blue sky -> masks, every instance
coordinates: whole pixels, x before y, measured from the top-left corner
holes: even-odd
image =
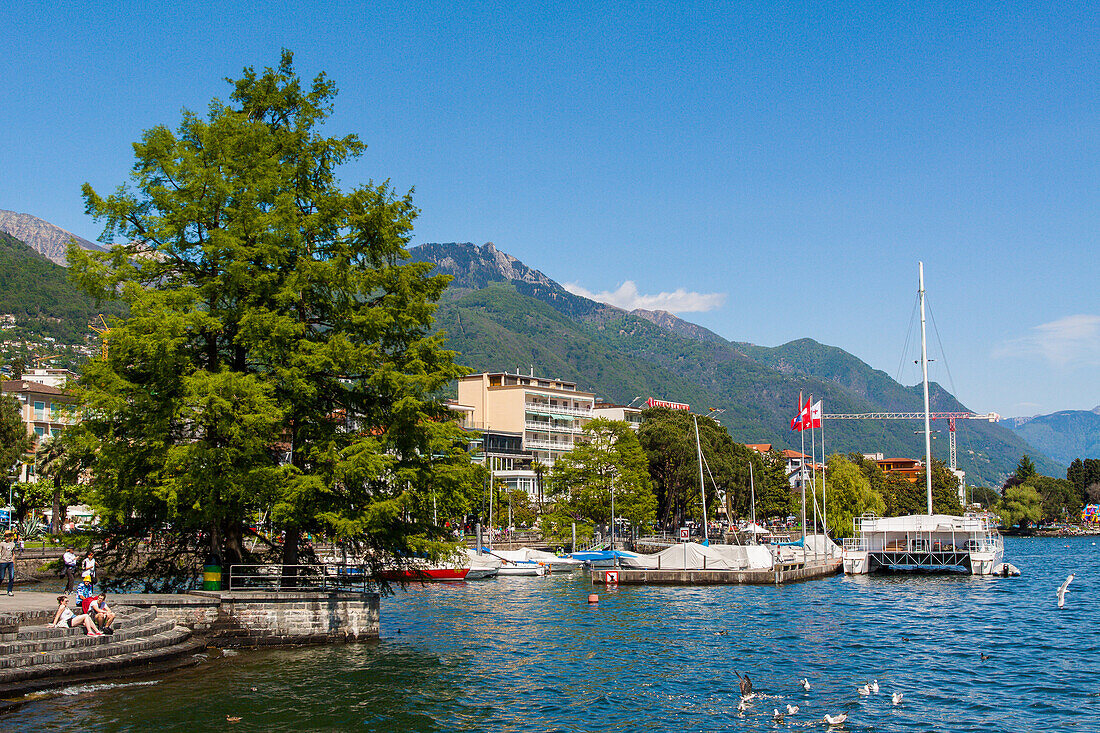
[[[182,107],[201,112],[245,66],[276,65],[281,47],[291,48],[303,78],[326,71],[341,89],[328,133],[357,132],[369,149],[343,172],[344,183],[389,179],[398,190],[413,188],[421,213],[414,241],[489,241],[563,284],[629,306],[664,307],[734,340],[774,346],[803,336],[839,346],[910,385],[920,378],[904,350],[916,289],[917,260],[923,260],[935,325],[932,374],[973,409],[1015,416],[1100,405],[1100,260],[1096,255],[1100,216],[1100,15],[1086,2],[1047,8],[1007,4],[824,4],[815,8],[776,4],[536,4],[301,3],[69,4],[62,8],[15,2],[0,10],[6,44],[0,113],[0,208],[31,213],[93,240],[102,229],[82,212],[81,182],[108,193],[128,176],[134,139],[153,124],[177,125]]]

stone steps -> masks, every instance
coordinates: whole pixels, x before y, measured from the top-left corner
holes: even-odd
[[[99,648],[110,646],[170,631],[176,626],[171,620],[158,620],[154,613],[147,613],[142,621],[117,628],[114,634],[100,637],[87,636],[82,628],[70,629],[56,629],[61,635],[40,636],[37,632],[29,638],[0,644],[0,670],[13,667],[39,663],[33,660],[41,659],[53,653],[68,652],[79,653],[78,658],[99,656]]]
[[[158,661],[176,655],[194,651],[202,647],[201,642],[191,640],[191,632],[183,627],[174,627],[169,630],[123,642],[77,650],[20,655],[23,659],[37,657],[34,662],[0,670],[0,688],[38,678],[51,678],[55,681],[63,681],[64,677],[104,671],[145,662]],[[98,640],[111,638],[103,637]]]
[[[0,671],[0,714],[7,707],[18,703],[18,696],[70,684],[95,683],[135,676],[146,676],[154,672],[165,671],[199,663],[203,659],[194,655],[206,648],[203,642],[190,638],[190,632],[178,626],[173,634],[167,634],[160,640],[164,645],[142,651],[115,654],[84,662],[76,666],[64,663],[35,666],[33,677],[22,673],[30,670],[10,670]]]

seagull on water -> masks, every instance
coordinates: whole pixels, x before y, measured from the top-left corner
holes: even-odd
[[[869,684],[869,688],[871,692],[877,694],[880,689],[879,684],[876,679]]]
[[[786,709],[788,715],[795,715],[799,710],[799,706],[795,705],[787,704]]]
[[[1065,596],[1069,585],[1076,575],[1071,573],[1064,582],[1059,587],[1056,592],[1058,599],[1058,606],[1060,609],[1064,607],[1065,601]]]
[[[783,722],[784,717],[777,708],[773,708],[773,720],[778,723]]]
[[[872,693],[869,686],[870,685],[866,684],[859,687],[858,692],[860,696],[868,696]]]
[[[991,658],[991,656],[980,651],[980,655],[981,661],[985,661]]]
[[[903,693],[895,692],[892,695],[892,701],[893,705],[897,705],[901,703],[903,698]]]
[[[807,678],[802,678],[799,683],[804,691],[810,692],[811,686]]]
[[[848,715],[845,713],[841,713],[835,716],[831,716],[827,714],[824,717],[824,722],[831,726],[842,724],[848,720]]]

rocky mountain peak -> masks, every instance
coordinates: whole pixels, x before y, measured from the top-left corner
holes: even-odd
[[[74,239],[80,247],[90,250],[103,251],[103,247],[54,225],[33,215],[0,209],[0,230],[23,242],[39,253],[61,266],[67,266],[66,252],[69,241]]]

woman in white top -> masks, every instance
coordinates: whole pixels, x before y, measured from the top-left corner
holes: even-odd
[[[68,607],[69,597],[60,594],[57,598],[59,605],[52,624],[54,627],[73,628],[83,625],[88,636],[102,636],[104,635],[96,626],[91,617],[87,614],[76,614]]]

